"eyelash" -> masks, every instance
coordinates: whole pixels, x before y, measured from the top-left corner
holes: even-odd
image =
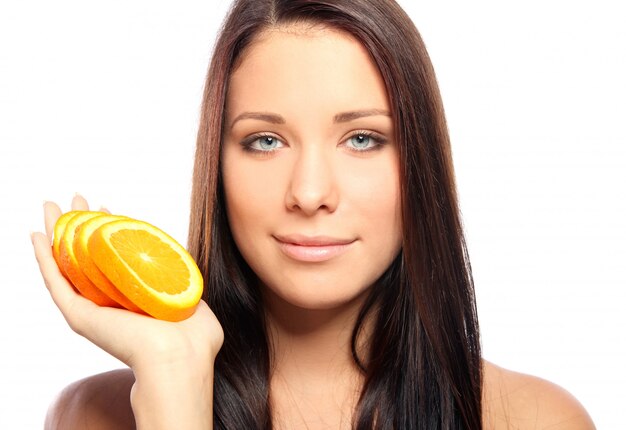
[[[241,142],[242,148],[243,146],[244,151],[262,155],[268,155],[276,151],[278,149],[261,150],[252,148],[252,144],[258,140],[264,138],[270,138],[275,139],[281,142],[283,141],[275,135],[267,133],[257,133],[246,138]]]
[[[383,136],[377,133],[371,131],[365,130],[357,130],[351,134],[341,143],[347,143],[351,139],[358,136],[362,136],[370,139],[373,141],[373,145],[368,148],[364,149],[358,149],[345,145],[349,150],[356,153],[365,153],[373,151],[380,150],[384,144],[386,144],[388,140]]]
[[[357,136],[362,136],[374,140],[374,145],[366,149],[358,149],[350,147],[346,147],[351,151],[357,153],[364,153],[381,149],[382,146],[387,143],[388,140],[380,134],[366,130],[356,130],[345,139],[342,144]],[[241,142],[244,151],[251,152],[257,154],[268,155],[278,150],[279,148],[275,149],[261,150],[252,147],[252,144],[259,139],[268,138],[276,139],[282,143],[284,142],[274,134],[266,133],[258,133],[248,137]]]

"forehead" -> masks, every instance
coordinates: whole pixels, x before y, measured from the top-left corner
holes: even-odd
[[[366,107],[370,108],[389,109],[385,86],[377,66],[361,43],[349,34],[335,29],[309,25],[304,27],[273,28],[260,33],[246,49],[230,78],[227,104],[231,113],[249,109],[268,109],[267,103],[275,104],[275,110],[280,108],[291,109],[295,106],[305,110],[307,106],[316,107],[334,105],[337,110],[347,110]]]

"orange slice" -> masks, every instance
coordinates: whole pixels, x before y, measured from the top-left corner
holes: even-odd
[[[66,227],[67,222],[75,215],[81,211],[70,211],[61,215],[57,220],[54,228],[53,237],[52,253],[55,260],[61,271],[67,279],[67,276],[61,264],[59,256],[60,243]]]
[[[100,306],[106,306],[119,307],[121,306],[97,288],[82,271],[75,256],[73,248],[73,242],[76,229],[84,222],[89,219],[106,214],[102,212],[82,211],[78,211],[66,222],[65,229],[59,243],[59,265],[76,289],[84,296]]]
[[[171,321],[180,321],[192,315],[201,297],[203,286],[202,276],[193,258],[176,240],[157,228],[145,222],[131,219],[121,219],[104,224],[93,232],[88,242],[89,255],[95,264],[114,285],[132,302],[146,313],[156,318]]]
[[[103,214],[89,219],[80,224],[75,231],[73,242],[73,249],[78,266],[90,281],[101,291],[117,303],[129,310],[136,312],[142,312],[138,307],[122,294],[119,290],[102,272],[96,265],[89,255],[88,244],[89,239],[95,230],[106,223],[116,220],[123,219],[127,217]]]

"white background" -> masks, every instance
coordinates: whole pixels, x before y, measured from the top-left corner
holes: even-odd
[[[437,71],[449,121],[463,213],[476,282],[485,357],[503,366],[544,377],[566,387],[586,406],[600,429],[620,428],[626,399],[625,351],[626,259],[625,197],[626,32],[618,2],[530,1],[421,2],[402,1],[423,35]],[[46,292],[32,256],[28,231],[42,229],[41,205],[44,200],[57,200],[66,210],[74,192],[80,192],[96,205],[104,204],[114,212],[148,220],[184,242],[186,238],[192,159],[203,81],[216,31],[227,7],[228,1],[179,2],[128,1],[39,1],[0,2],[0,428],[40,429],[48,403],[65,384],[88,375],[117,367],[121,364],[70,331]]]

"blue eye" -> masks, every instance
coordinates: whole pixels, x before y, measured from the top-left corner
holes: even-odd
[[[359,131],[348,138],[345,144],[350,150],[358,152],[363,152],[378,149],[386,142],[385,138],[371,132]]]
[[[351,137],[350,140],[351,144],[356,148],[360,149],[364,149],[367,148],[370,143],[371,139],[371,137],[363,134],[359,134]]]
[[[244,149],[248,151],[265,152],[271,152],[284,146],[283,142],[276,137],[271,135],[254,135],[242,142]]]
[[[279,141],[275,138],[271,136],[265,136],[257,139],[256,142],[258,142],[260,149],[267,150],[275,149],[278,145]]]

